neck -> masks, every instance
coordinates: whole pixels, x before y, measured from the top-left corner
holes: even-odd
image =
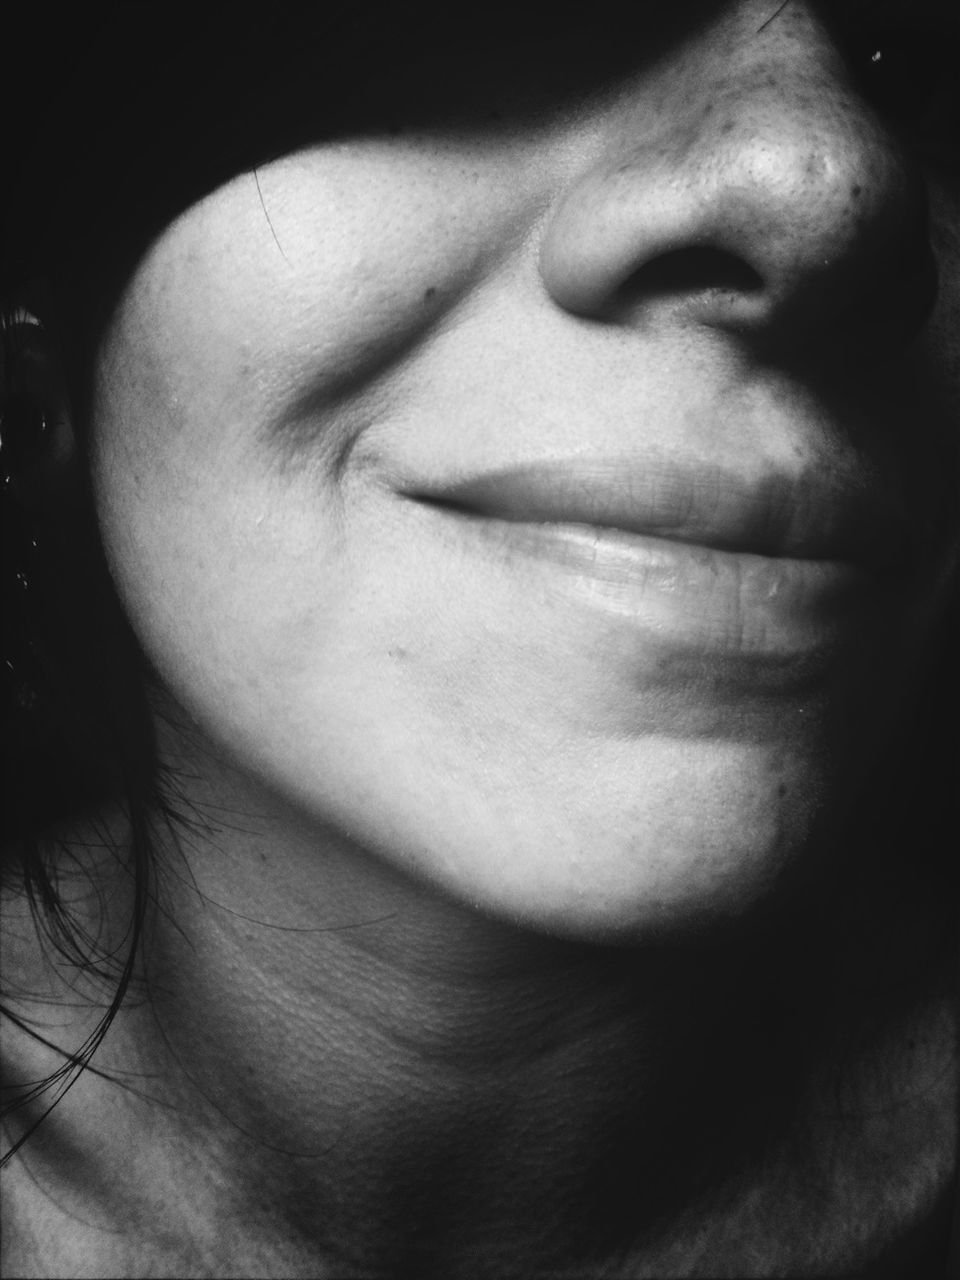
[[[767,1135],[787,1133],[806,1068],[817,1052],[816,956],[785,919],[745,940],[684,940],[616,948],[540,937],[516,924],[491,920],[391,871],[380,860],[296,819],[269,797],[209,768],[186,788],[176,807],[191,815],[190,827],[162,838],[160,900],[146,950],[151,1000],[124,1013],[103,1066],[145,1065],[164,1109],[133,1110],[131,1130],[162,1134],[170,1184],[189,1188],[177,1213],[249,1225],[249,1240],[281,1242],[299,1258],[327,1259],[332,1270],[454,1275],[468,1258],[473,1275],[593,1263],[674,1226],[755,1159]]]
[[[263,796],[241,800],[224,774],[211,791],[208,772],[204,793],[187,795],[187,810],[202,818],[183,849],[191,874],[167,848],[169,915],[161,914],[149,952],[155,976],[153,1007],[186,1133],[206,1128],[219,1177],[228,1169],[248,1218],[268,1212],[285,1238],[300,1238],[343,1262],[374,1268],[422,1248],[431,1256],[472,1256],[495,1240],[516,1259],[547,1257],[569,1263],[588,1237],[603,1247],[709,1190],[713,1162],[745,1155],[774,1102],[758,1080],[791,1076],[797,1059],[771,1049],[769,1013],[759,1039],[750,1017],[775,982],[767,937],[763,964],[751,964],[751,944],[589,945],[539,936],[518,925],[490,920],[388,870],[382,862],[314,827],[304,827]]]

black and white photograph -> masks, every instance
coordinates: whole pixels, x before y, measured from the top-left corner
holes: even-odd
[[[955,0],[640,0],[176,5],[114,2],[7,6],[0,22],[0,448],[3,536],[0,906],[0,1274],[7,1280],[960,1280],[960,680],[960,9]]]

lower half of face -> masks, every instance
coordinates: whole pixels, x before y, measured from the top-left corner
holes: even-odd
[[[233,474],[228,488],[162,472],[163,483],[134,510],[106,508],[107,541],[123,599],[164,686],[218,754],[312,825],[486,913],[564,936],[642,938],[736,916],[767,894],[799,860],[821,855],[903,705],[928,623],[928,598],[912,581],[877,580],[843,565],[777,559],[572,526],[504,521],[416,500],[372,479],[266,484]]]
[[[104,341],[96,404],[95,484],[106,544],[121,596],[154,670],[215,751],[310,822],[387,865],[495,916],[566,936],[639,938],[740,913],[768,892],[799,858],[821,854],[908,695],[938,608],[944,566],[860,556],[880,519],[857,476],[881,464],[848,450],[849,438],[800,386],[752,372],[699,329],[600,326],[562,311],[532,283],[519,215],[543,202],[501,175],[517,160],[513,142],[489,150],[501,168],[467,183],[459,153],[387,143],[295,159],[223,189],[169,228],[138,269]],[[482,250],[485,243],[519,245],[512,261]],[[283,256],[263,223],[261,196],[267,198]]]

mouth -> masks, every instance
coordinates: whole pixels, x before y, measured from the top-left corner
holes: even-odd
[[[642,465],[623,460],[582,462],[578,460],[493,471],[440,486],[406,491],[409,497],[473,517],[527,525],[579,526],[677,542],[707,549],[779,558],[842,561],[878,568],[892,568],[904,561],[907,547],[904,515],[894,500],[875,486],[851,480],[827,469],[793,478],[775,475],[752,481],[714,467],[672,468]]]
[[[910,557],[906,520],[896,500],[865,480],[851,480],[827,469],[795,478],[771,475],[755,482],[714,467],[639,467],[634,461],[577,460],[497,470],[441,484],[404,489],[403,494],[457,525],[463,535],[514,566],[540,566],[539,580],[549,600],[560,595],[628,622],[660,647],[755,656],[798,656],[834,648],[890,598]]]

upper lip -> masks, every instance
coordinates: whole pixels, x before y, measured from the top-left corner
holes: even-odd
[[[823,559],[887,564],[902,560],[907,546],[906,523],[901,503],[876,478],[825,466],[792,475],[776,472],[748,479],[722,467],[702,464],[682,466],[625,459],[574,459],[513,466],[403,490],[409,497],[481,517],[515,522],[587,525],[736,552],[803,559]]]

